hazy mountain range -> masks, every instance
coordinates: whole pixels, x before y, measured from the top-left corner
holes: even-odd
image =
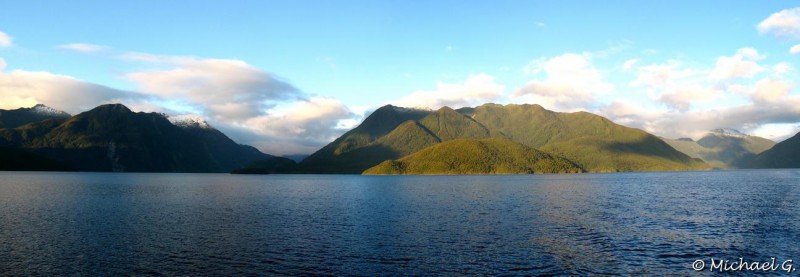
[[[100,106],[74,116],[42,105],[14,110],[0,110],[0,170],[68,170],[91,171],[279,173],[382,174],[514,174],[683,170],[702,170],[714,168],[775,168],[800,167],[800,135],[779,143],[727,129],[712,130],[700,140],[659,138],[641,130],[618,125],[600,116],[586,112],[566,113],[554,112],[537,105],[502,105],[492,104],[456,109],[444,107],[436,111],[404,108],[387,105],[376,110],[359,125],[298,163],[288,158],[265,154],[252,147],[238,144],[200,118],[194,117],[169,117],[163,114],[134,112],[119,103]]]
[[[773,147],[776,143],[768,139],[744,134],[736,130],[730,129],[715,129],[710,132],[697,141],[688,138],[674,139],[661,138],[675,149],[695,158],[700,158],[713,167],[723,169],[742,168],[746,168],[750,167],[750,162],[756,155],[765,151]]]

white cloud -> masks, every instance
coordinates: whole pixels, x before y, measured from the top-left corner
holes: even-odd
[[[16,70],[6,73],[0,71],[0,108],[9,109],[32,106],[39,103],[47,105],[73,114],[90,109],[100,104],[114,102],[122,102],[137,98],[136,94],[82,81],[69,76],[53,74],[46,72],[37,72]]]
[[[451,84],[439,82],[436,89],[431,91],[416,91],[405,97],[399,100],[390,102],[395,105],[405,107],[425,107],[435,109],[445,106],[456,108],[478,105],[493,101],[501,97],[505,90],[505,86],[498,84],[492,76],[485,74],[470,75],[463,83]]]
[[[795,55],[800,54],[800,44],[799,44],[792,46],[789,51],[791,53],[789,54]]]
[[[762,79],[757,82],[754,87],[751,97],[755,103],[772,104],[785,100],[792,88],[792,84],[789,82],[784,80],[768,79]]]
[[[779,142],[784,140],[800,132],[800,126],[795,123],[780,123],[776,124],[767,124],[760,126],[756,129],[751,132],[752,135],[754,135],[770,139],[774,141]]]
[[[695,86],[675,87],[666,89],[658,99],[660,101],[672,107],[681,111],[687,111],[690,107],[691,103],[701,101],[710,101],[715,99],[723,94],[723,91],[718,89],[701,86]]]
[[[189,57],[183,57],[161,56],[137,53],[124,55],[124,59],[146,62],[162,68],[125,73],[124,78],[136,84],[141,92],[168,99],[180,99],[203,110],[210,116],[219,121],[242,121],[259,115],[279,101],[295,100],[305,96],[291,85],[272,74],[259,69],[239,60],[217,59],[204,59]]]
[[[660,64],[641,66],[637,69],[638,75],[636,79],[629,84],[635,87],[641,86],[646,87],[657,88],[672,84],[677,81],[697,74],[700,72],[688,69],[684,69],[680,62],[673,60],[669,60],[664,64]]]
[[[525,69],[528,73],[533,74],[539,77],[530,81],[523,87],[515,91],[513,96],[519,100],[540,104],[551,109],[566,110],[584,109],[593,103],[597,96],[605,94],[613,90],[614,86],[604,80],[604,76],[592,63],[592,55],[587,53],[581,54],[568,53],[556,57],[536,59],[527,65]]]
[[[6,63],[4,59],[0,58],[0,72],[4,71],[5,68],[7,64]]]
[[[665,104],[669,108],[681,111],[686,111],[690,109],[693,102],[709,102],[723,96],[724,92],[722,87],[714,86],[708,79],[709,75],[707,71],[685,68],[680,61],[671,60],[663,64],[641,66],[637,68],[638,77],[629,84],[633,89],[643,88],[650,98]]]
[[[624,71],[629,71],[640,61],[637,59],[630,59],[626,61],[625,61],[622,67]]]
[[[723,56],[717,58],[716,65],[709,76],[712,79],[721,81],[742,78],[751,78],[756,74],[764,70],[756,61],[763,59],[756,49],[752,48],[741,48],[731,57]]]
[[[347,131],[342,125],[349,123],[356,115],[348,108],[338,100],[331,98],[316,97],[294,102],[271,109],[262,115],[250,118],[243,122],[239,127],[247,129],[259,135],[246,142],[258,147],[269,153],[282,155],[284,154],[311,153]]]
[[[777,75],[782,75],[794,71],[793,67],[789,63],[785,62],[780,62],[782,63],[775,64],[772,68],[773,73]]]
[[[0,47],[9,47],[13,45],[12,38],[12,37],[3,32],[0,32]]]
[[[67,44],[59,45],[59,48],[71,50],[84,53],[90,53],[104,51],[108,49],[108,47],[106,46],[98,45],[83,43],[73,43],[71,44]]]
[[[800,37],[800,8],[793,8],[791,9],[786,9],[771,15],[758,24],[757,29],[762,33],[770,33],[783,38],[796,38]]]

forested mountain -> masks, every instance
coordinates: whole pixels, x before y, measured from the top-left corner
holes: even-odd
[[[388,160],[396,160],[436,144],[455,139],[471,139],[502,138],[560,157],[566,158],[587,171],[597,172],[616,171],[685,170],[709,168],[706,164],[677,151],[658,138],[643,131],[618,125],[600,116],[585,112],[569,113],[560,113],[547,110],[538,105],[508,105],[487,104],[477,107],[454,110],[446,106],[436,111],[415,110],[387,105],[377,110],[360,125],[312,155],[301,163],[299,168],[308,172],[323,173],[360,173],[369,168]]]
[[[203,122],[188,123],[180,122],[173,123],[165,115],[157,113],[136,113],[121,104],[110,104],[100,106],[86,112],[67,118],[49,119],[12,128],[0,129],[0,146],[12,149],[20,149],[67,165],[77,170],[86,171],[180,172],[228,172],[259,160],[289,160],[265,154],[252,147],[238,144],[216,129],[212,128]]]
[[[546,153],[506,139],[498,138],[491,138],[487,139],[457,139],[439,143],[397,160],[389,160],[367,170],[363,174],[523,174],[546,173],[575,173],[584,172],[581,168],[570,161],[560,157],[554,157]]]
[[[800,132],[792,137],[781,142],[769,149],[757,155],[751,159],[747,165],[750,168],[800,168]]]

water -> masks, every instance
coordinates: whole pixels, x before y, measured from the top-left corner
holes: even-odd
[[[420,275],[593,274],[694,274],[690,264],[697,259],[743,259],[757,261],[800,259],[800,171],[794,170],[732,171],[515,176],[244,176],[220,174],[114,174],[92,173],[0,173],[0,275],[298,275],[321,274],[344,275]]]

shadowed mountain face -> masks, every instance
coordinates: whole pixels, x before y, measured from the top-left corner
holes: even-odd
[[[798,134],[775,145],[771,148],[757,155],[750,160],[747,165],[748,168],[800,168],[800,132]]]
[[[455,110],[445,107],[434,112],[407,109],[390,106],[383,107],[371,115],[359,126],[325,147],[302,162],[300,168],[309,172],[340,173],[359,173],[386,160],[396,160],[431,146],[454,139],[470,139],[501,138],[566,158],[588,171],[632,171],[704,169],[708,166],[675,150],[661,140],[643,131],[618,125],[602,117],[585,112],[571,113],[558,113],[547,110],[538,105],[505,105],[487,104],[478,107]]]
[[[734,130],[728,129],[717,129],[712,131],[696,142],[692,140],[682,139],[673,140],[671,139],[662,139],[667,143],[677,150],[692,157],[702,159],[710,165],[715,168],[727,169],[748,167],[748,163],[758,154],[771,148],[776,144],[773,141],[763,138],[755,136],[750,136]]]
[[[49,119],[65,119],[70,117],[70,115],[62,111],[56,110],[41,104],[38,104],[31,108],[21,108],[13,110],[4,110],[0,109],[0,129],[5,128],[14,128],[31,123],[43,121]]]
[[[242,167],[257,160],[269,160],[277,158],[263,153],[252,147],[237,144],[216,129],[196,124],[192,125],[176,126],[163,115],[155,113],[134,113],[121,104],[102,105],[102,106],[66,119],[52,119],[25,125],[12,129],[0,129],[0,146],[22,149],[66,164],[78,170],[87,171],[177,172],[229,172],[234,169]]]

